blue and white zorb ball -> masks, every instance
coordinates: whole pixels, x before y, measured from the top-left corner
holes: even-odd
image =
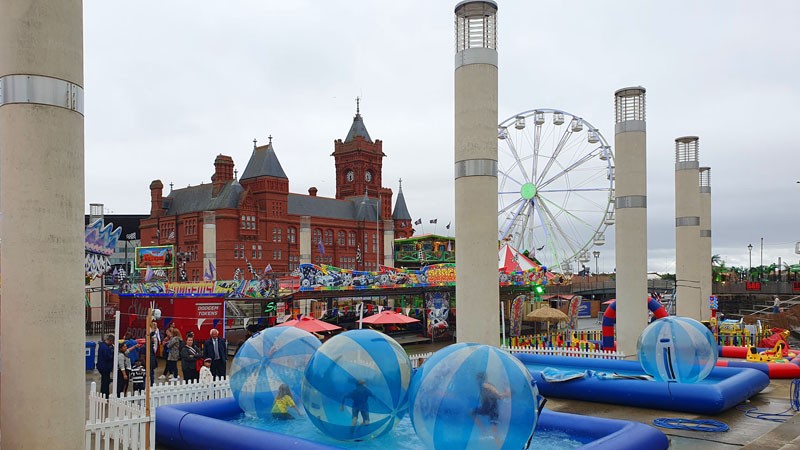
[[[272,327],[254,335],[244,343],[237,353],[232,364],[229,378],[231,390],[239,405],[248,415],[263,418],[270,418],[275,396],[281,383],[288,385],[295,402],[299,405],[301,385],[304,372],[311,357],[321,345],[319,339],[304,330],[288,327]]]
[[[495,347],[469,343],[458,343],[438,351],[422,365],[415,374],[409,389],[409,409],[412,423],[418,436],[429,449],[517,449],[524,448],[532,436],[538,420],[541,398],[529,372],[518,359]]]
[[[313,356],[306,370],[302,388],[303,405],[310,420],[324,434],[339,440],[359,440],[372,438],[388,432],[403,415],[407,408],[407,392],[411,376],[411,364],[405,351],[396,341],[377,331],[364,329],[347,331],[326,341]]]
[[[708,328],[696,320],[683,317],[665,317],[651,323],[642,333],[637,342],[637,354],[644,371],[659,381],[672,381],[682,383],[695,383],[705,379],[714,367],[718,358],[718,350],[714,336]]]

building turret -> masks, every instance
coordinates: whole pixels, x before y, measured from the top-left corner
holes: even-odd
[[[408,238],[412,236],[414,231],[412,227],[412,217],[411,217],[406,204],[402,189],[402,178],[399,182],[400,184],[399,191],[392,215],[392,218],[394,226],[394,234],[396,239]]]
[[[352,124],[345,140],[335,140],[334,145],[335,149],[331,156],[335,157],[336,183],[336,198],[340,199],[367,194],[372,197],[377,197],[382,185],[382,159],[385,155],[382,151],[382,141],[378,140],[373,141],[364,124],[360,111],[360,107],[357,98],[357,110]]]

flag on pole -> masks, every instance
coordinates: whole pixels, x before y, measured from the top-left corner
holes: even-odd
[[[245,258],[248,271],[257,279],[259,278],[256,272],[253,267],[252,263],[248,260]]]
[[[170,231],[168,238],[168,240],[174,240],[175,238],[175,233],[174,231]]]
[[[204,273],[204,276],[205,280],[209,281],[214,279],[215,271],[215,267],[211,261],[209,261],[209,266],[208,270]]]
[[[265,267],[264,271],[264,275],[265,274],[273,270],[270,263]]]
[[[156,232],[156,239],[160,239],[160,229],[157,229]]]
[[[451,226],[451,222],[450,222],[446,225],[446,229],[447,229],[449,230]]]
[[[126,235],[126,239],[129,240],[135,240],[136,238],[136,232],[134,232]]]
[[[151,267],[149,265],[146,270],[145,277],[145,282],[149,282],[152,278],[154,274],[154,273]]]
[[[421,218],[417,220],[413,223],[416,225],[418,225],[422,224],[422,220]]]
[[[318,252],[322,255],[324,256],[325,254],[325,249],[321,239],[318,242]]]
[[[360,264],[362,257],[361,250],[360,246],[361,245],[357,246],[356,255],[356,259]]]
[[[432,219],[428,222],[430,222],[430,224],[436,224],[438,219]]]

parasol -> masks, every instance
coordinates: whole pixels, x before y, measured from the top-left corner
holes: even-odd
[[[390,310],[388,310],[363,318],[360,322],[367,324],[405,324],[419,322],[419,320]]]
[[[290,320],[275,326],[292,326],[309,332],[316,333],[341,329],[341,327],[319,320],[309,316],[303,316],[299,319]]]
[[[548,306],[544,306],[534,310],[526,315],[526,320],[542,322],[552,322],[567,321],[570,319],[566,314],[559,310]]]

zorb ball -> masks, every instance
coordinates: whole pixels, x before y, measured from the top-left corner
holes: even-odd
[[[718,351],[714,336],[702,323],[691,318],[679,317],[665,317],[651,323],[642,333],[637,342],[637,354],[644,371],[659,381],[672,381],[682,383],[696,383],[706,378],[715,365],[718,358]]]
[[[239,405],[246,414],[264,419],[270,418],[275,397],[281,384],[287,384],[296,403],[299,404],[300,393],[303,375],[310,358],[321,345],[319,339],[304,330],[288,327],[272,327],[254,335],[244,343],[237,353],[232,363],[229,379],[231,390]]]
[[[323,433],[337,440],[360,440],[372,438],[388,432],[403,415],[407,407],[407,393],[412,371],[411,364],[406,353],[396,341],[377,331],[363,329],[347,331],[326,341],[313,356],[307,367],[302,386],[302,399],[304,408],[311,422]]]
[[[542,400],[529,372],[518,359],[495,347],[469,343],[458,343],[438,351],[422,365],[415,374],[409,389],[409,408],[411,421],[418,436],[429,449],[525,449],[535,429]]]

